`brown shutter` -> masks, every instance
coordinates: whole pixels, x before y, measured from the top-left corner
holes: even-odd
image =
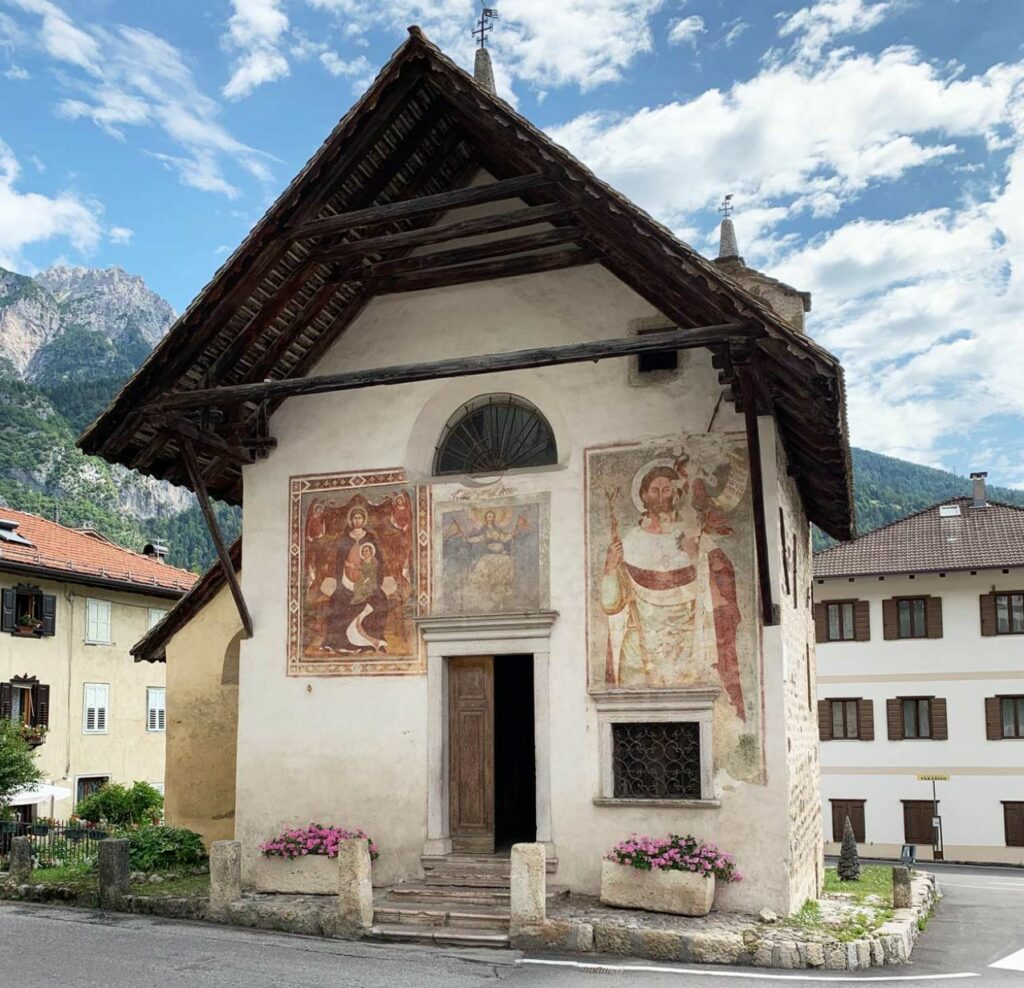
[[[873,701],[869,699],[858,699],[858,739],[864,741],[870,741],[874,740],[874,730]]]
[[[816,640],[817,643],[828,642],[827,606],[823,603],[816,603],[814,606],[814,617]]]
[[[898,638],[898,623],[897,604],[895,598],[890,598],[882,600],[883,620],[883,636],[885,640],[893,640]]]
[[[986,697],[984,701],[985,707],[986,736],[988,740],[1003,740],[1002,730],[1001,701],[999,697]]]
[[[833,740],[831,713],[831,702],[828,700],[818,700],[819,740]]]
[[[886,699],[888,737],[889,740],[903,740],[903,727],[901,705],[899,699]]]
[[[854,640],[859,641],[870,641],[870,608],[869,601],[858,600],[854,602]]]
[[[1004,802],[1005,837],[1007,846],[1012,847],[1024,847],[1024,802]]]
[[[53,636],[55,632],[56,600],[56,595],[42,594],[42,635],[47,636]]]
[[[48,727],[49,715],[49,701],[50,689],[49,685],[43,684],[35,684],[32,689],[34,695],[33,700],[35,712],[35,720],[34,722],[36,726]]]
[[[995,595],[991,593],[979,595],[981,636],[995,636],[997,632]]]
[[[943,638],[942,607],[942,597],[925,597],[926,611],[926,636],[931,639]]]
[[[12,714],[12,692],[10,683],[0,683],[0,719],[10,719]]]
[[[3,589],[0,598],[0,631],[14,631],[16,623],[16,595],[14,589]]]
[[[939,740],[948,740],[947,704],[945,698],[933,698],[930,703],[931,729],[931,733],[932,739]]]
[[[843,837],[844,821],[846,816],[847,804],[845,801],[841,801],[831,800],[833,842],[842,842]]]

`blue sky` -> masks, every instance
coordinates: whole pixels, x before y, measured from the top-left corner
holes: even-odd
[[[935,466],[990,469],[993,481],[1024,486],[1024,114],[1024,2],[1013,0],[597,0],[579,4],[532,0],[499,0],[492,52],[501,94],[611,182],[707,254],[716,249],[717,201],[733,192],[741,251],[749,263],[814,294],[809,331],[845,363],[854,443]],[[175,0],[0,0],[0,265],[28,273],[56,262],[122,267],[141,276],[181,311],[404,39],[406,24],[417,23],[461,64],[471,65],[473,0]]]

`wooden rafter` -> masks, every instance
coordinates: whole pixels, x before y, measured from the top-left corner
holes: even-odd
[[[206,484],[190,439],[180,439],[179,443],[186,472],[205,520],[241,620],[247,637],[251,638],[253,633],[253,622],[244,598],[237,574],[232,563],[228,549],[224,541],[208,495]]]
[[[761,331],[756,324],[736,322],[708,326],[660,331],[635,336],[440,360],[319,376],[278,380],[211,388],[165,395],[145,407],[151,413],[229,405],[244,402],[276,401],[295,396],[354,390],[370,387],[594,361],[642,353],[698,348],[716,344],[730,337],[745,338],[757,336]]]

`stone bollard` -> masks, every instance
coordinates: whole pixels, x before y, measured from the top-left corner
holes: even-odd
[[[905,866],[894,866],[892,870],[893,909],[907,909],[912,908],[912,889],[910,869]]]
[[[371,862],[368,843],[365,839],[350,839],[339,842],[337,859],[339,883],[337,901],[337,936],[362,936],[373,924],[373,895],[371,879]]]
[[[99,883],[100,905],[105,908],[116,908],[129,890],[130,875],[129,860],[129,840],[108,838],[99,842]]]
[[[546,851],[544,845],[537,843],[522,843],[513,845],[511,853],[510,888],[510,933],[514,936],[526,928],[541,926],[546,920]]]
[[[211,918],[221,918],[227,915],[230,904],[241,899],[241,845],[239,841],[219,840],[212,843],[210,849],[210,900],[209,911]]]
[[[20,885],[31,881],[32,861],[32,843],[28,836],[13,837],[11,843],[9,873],[11,881]]]

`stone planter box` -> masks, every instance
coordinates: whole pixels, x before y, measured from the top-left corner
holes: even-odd
[[[606,905],[687,916],[705,916],[710,912],[715,894],[716,881],[714,877],[706,878],[695,873],[684,871],[648,871],[606,860],[602,864],[600,901]]]
[[[247,884],[259,892],[331,895],[339,894],[339,868],[337,859],[321,855],[309,855],[297,858],[288,858],[260,855],[253,863],[249,871]]]

